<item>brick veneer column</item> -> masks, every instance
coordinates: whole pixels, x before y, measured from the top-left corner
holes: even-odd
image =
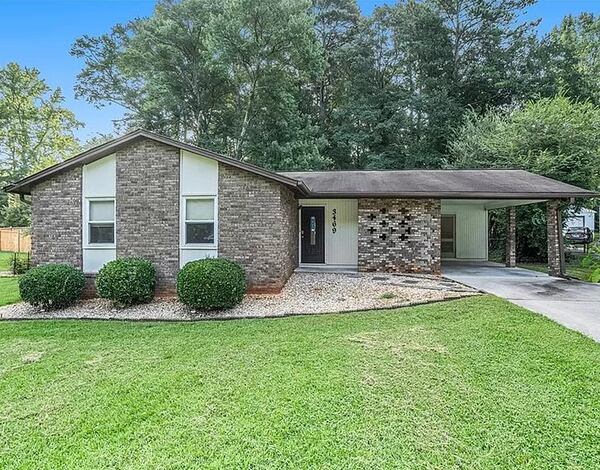
[[[559,202],[556,200],[547,201],[547,231],[548,253],[548,273],[552,276],[563,276],[562,267],[562,257],[561,248],[562,244],[560,238],[562,235],[562,227],[560,227],[559,206]]]
[[[506,266],[512,268],[516,267],[516,209],[514,206],[508,208],[507,234],[506,243]]]
[[[77,167],[53,177],[35,186],[32,190],[32,265],[51,263],[65,263],[70,264],[78,268],[82,268],[82,204],[81,200],[82,180],[82,167]]]
[[[153,262],[157,272],[157,291],[172,291],[179,268],[179,199],[180,153],[179,149],[148,139],[144,139],[116,152],[116,245],[118,257],[131,256],[141,256]]]
[[[358,200],[358,267],[360,271],[416,272],[417,273],[439,273],[441,269],[441,200],[422,199],[364,198]]]

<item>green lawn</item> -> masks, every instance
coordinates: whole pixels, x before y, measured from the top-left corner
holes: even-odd
[[[0,251],[0,272],[8,272],[12,270],[12,265],[11,263],[14,256],[14,252],[10,252]],[[28,259],[27,258],[27,253],[19,253],[19,257],[24,260]]]
[[[0,468],[392,468],[598,468],[600,461],[600,344],[504,301],[487,296],[384,312],[313,316],[275,319],[187,323],[156,323],[73,321],[0,322]]]
[[[584,281],[589,281],[589,277],[592,271],[588,268],[582,268],[578,260],[572,263],[567,263],[565,267],[566,269],[566,274],[571,277],[577,279]],[[546,263],[519,263],[518,267],[544,273],[548,273],[548,267]]]
[[[18,302],[20,299],[18,284],[19,277],[17,275],[13,277],[0,277],[0,306],[2,306],[13,303]]]

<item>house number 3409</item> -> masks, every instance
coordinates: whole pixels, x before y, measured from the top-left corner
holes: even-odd
[[[332,210],[332,233],[336,233],[337,229],[337,210],[338,209],[334,208]]]

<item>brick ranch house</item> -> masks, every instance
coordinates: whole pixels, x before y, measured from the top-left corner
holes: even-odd
[[[440,273],[442,260],[485,261],[488,257],[488,209],[509,208],[507,265],[515,265],[515,206],[547,200],[549,269],[552,275],[561,275],[558,200],[594,196],[592,192],[520,170],[454,170],[274,172],[144,130],[136,130],[26,178],[5,188],[9,192],[32,196],[32,263],[68,263],[82,269],[90,278],[107,262],[121,256],[140,256],[151,260],[157,268],[157,290],[172,291],[178,270],[190,260],[218,256],[237,261],[245,268],[250,289],[257,291],[278,291],[298,267],[306,269]]]

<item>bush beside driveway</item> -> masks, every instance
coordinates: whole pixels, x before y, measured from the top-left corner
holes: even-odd
[[[0,322],[0,423],[0,468],[203,468],[207,467],[420,468],[510,468],[527,466],[531,468],[596,467],[600,461],[600,368],[600,345],[545,318],[489,295],[388,311],[274,319],[178,323],[71,321]]]

